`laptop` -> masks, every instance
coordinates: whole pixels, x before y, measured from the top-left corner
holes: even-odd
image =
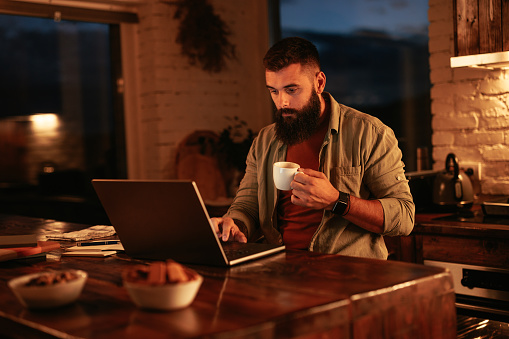
[[[182,263],[219,266],[230,266],[283,251],[286,246],[258,243],[250,243],[224,242],[220,240],[214,230],[205,205],[195,182],[190,180],[133,180],[111,179],[93,179],[92,184],[127,254],[134,258],[157,260],[171,259]]]

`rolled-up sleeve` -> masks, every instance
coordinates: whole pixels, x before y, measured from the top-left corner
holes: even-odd
[[[415,206],[404,171],[404,164],[402,161],[402,153],[398,146],[397,140],[392,130],[387,127],[376,129],[376,135],[373,139],[373,148],[367,154],[364,182],[373,196],[381,202],[384,214],[384,229],[382,235],[393,236],[406,235],[410,234],[414,226]]]
[[[242,221],[246,226],[248,230],[248,237],[253,234],[255,229],[259,223],[258,218],[259,206],[257,197],[258,195],[257,167],[256,160],[255,151],[254,151],[257,140],[255,139],[248,154],[246,161],[246,172],[240,184],[239,189],[231,206],[225,216],[231,217],[231,218]]]

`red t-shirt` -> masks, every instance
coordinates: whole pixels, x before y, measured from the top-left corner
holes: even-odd
[[[291,201],[292,191],[280,191],[278,201],[277,210],[278,224],[285,246],[290,249],[300,249],[307,250],[313,235],[321,222],[323,215],[323,210],[315,210],[295,205]],[[315,134],[309,139],[299,144],[288,147],[286,161],[298,163],[303,168],[307,168],[319,171],[319,154],[330,120],[326,118],[321,124]]]

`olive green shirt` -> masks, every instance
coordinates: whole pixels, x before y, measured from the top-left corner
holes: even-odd
[[[386,259],[388,254],[383,238],[384,235],[391,236],[408,235],[412,231],[414,223],[415,207],[405,175],[401,152],[396,138],[392,130],[374,117],[340,104],[339,105],[329,93],[323,92],[324,98],[330,102],[331,112],[329,127],[319,154],[320,171],[324,173],[334,187],[353,196],[364,199],[378,199],[383,207],[384,221],[382,234],[372,233],[325,209],[321,222],[311,240],[308,250],[318,252],[354,256]],[[253,241],[262,235],[268,243],[282,243],[282,237],[277,225],[276,207],[278,194],[273,182],[273,162],[285,161],[287,146],[275,138],[275,125],[273,124],[262,129],[253,143],[246,160],[246,172],[235,198],[226,215],[232,218],[243,222],[247,228],[249,241]]]

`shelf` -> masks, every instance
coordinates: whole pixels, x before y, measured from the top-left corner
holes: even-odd
[[[451,68],[470,67],[474,68],[495,69],[509,69],[509,51],[503,51],[505,52],[500,52],[480,54],[452,57],[450,59]]]

